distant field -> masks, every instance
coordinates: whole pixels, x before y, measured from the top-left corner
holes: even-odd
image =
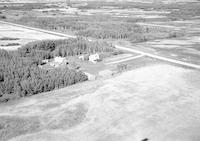
[[[138,48],[146,50],[144,49],[146,49],[153,53],[162,55],[167,57],[172,58],[186,62],[197,64],[199,65],[200,63],[199,58],[200,60],[200,38],[199,36],[200,32],[200,28],[199,24],[200,20],[196,19],[192,20],[184,21],[177,21],[165,23],[159,22],[154,22],[148,25],[151,26],[158,26],[162,27],[168,26],[173,30],[181,30],[185,32],[183,37],[174,38],[168,39],[160,39],[152,41],[150,41],[142,43],[135,44],[135,46],[138,46]]]
[[[15,50],[20,47],[28,43],[29,42],[38,40],[53,39],[62,39],[65,37],[60,37],[58,36],[45,33],[24,28],[15,26],[9,25],[2,23],[0,23],[0,38],[4,38],[4,40],[0,40],[0,48],[2,49],[11,50]],[[11,40],[8,38],[18,38],[18,40]],[[10,44],[9,46],[5,46],[8,44]],[[13,43],[13,47],[12,45]],[[20,45],[17,45],[18,44]]]

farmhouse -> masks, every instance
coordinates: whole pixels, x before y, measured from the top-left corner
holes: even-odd
[[[68,64],[67,59],[63,57],[55,57],[54,60],[49,64],[54,67],[59,67],[60,65],[64,65]]]
[[[89,61],[94,63],[98,63],[96,62],[100,59],[99,54],[94,54],[89,56]]]
[[[59,64],[63,63],[66,63],[67,62],[66,58],[62,57],[55,57],[54,60],[55,63],[61,63]]]

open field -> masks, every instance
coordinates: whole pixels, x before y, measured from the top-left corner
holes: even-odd
[[[198,114],[199,100],[199,84],[200,80],[198,71],[162,64],[158,64],[140,68],[130,71],[111,79],[102,81],[88,82],[83,84],[79,84],[71,87],[32,97],[23,99],[19,101],[9,103],[0,107],[0,124],[1,126],[0,135],[1,140],[22,141],[34,141],[38,140],[47,141],[53,141],[57,140],[62,141],[66,140],[71,141],[84,140],[91,141],[108,140],[119,141],[123,140],[130,141],[134,140],[139,141],[146,138],[156,141],[181,141],[195,141],[199,140],[199,124],[200,115]],[[12,128],[7,124],[11,123],[13,127]],[[23,122],[23,124],[18,123]]]
[[[20,47],[30,42],[38,40],[53,39],[63,39],[67,37],[65,37],[56,35],[52,35],[52,33],[45,33],[41,30],[42,31],[38,31],[33,29],[28,29],[26,28],[13,25],[10,25],[6,23],[0,23],[0,38],[20,38],[17,40],[1,40],[0,43],[0,47],[1,49],[10,50],[15,50]],[[13,45],[15,46],[9,45],[11,46],[6,46],[4,45],[11,44],[13,43],[17,43],[20,45]]]
[[[134,47],[141,50],[147,50],[153,54],[159,54],[159,55],[178,60],[190,63],[198,64],[199,65],[200,64],[199,60],[200,56],[199,48],[200,42],[199,34],[200,34],[199,20],[191,20],[189,21],[180,21],[165,23],[160,22],[158,23],[152,23],[149,25],[147,26],[159,26],[164,27],[169,25],[172,30],[176,30],[179,28],[178,30],[181,30],[185,31],[185,35],[183,37],[168,39],[162,39],[151,41],[145,42],[143,43],[133,44]]]
[[[140,9],[134,8],[136,9],[123,9],[115,7],[116,8],[107,8],[107,7],[99,9],[86,9],[84,10],[76,8],[72,8],[68,7],[69,8],[57,8],[39,9],[33,9],[36,11],[46,13],[46,15],[55,15],[55,14],[59,16],[60,15],[69,15],[73,16],[82,15],[99,15],[117,17],[123,17],[138,18],[153,19],[157,19],[155,18],[161,19],[166,17],[166,14],[171,13],[168,11],[157,11],[151,10],[153,11],[147,11]]]

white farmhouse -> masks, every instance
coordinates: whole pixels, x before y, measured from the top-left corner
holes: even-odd
[[[94,54],[89,56],[89,61],[94,63],[98,63],[96,62],[100,59],[99,54]]]
[[[54,60],[55,63],[59,63],[60,64],[66,62],[66,58],[62,57],[55,57]]]
[[[63,57],[55,57],[53,61],[51,62],[50,63],[51,66],[55,67],[59,67],[61,65],[66,65],[67,63],[67,59]]]

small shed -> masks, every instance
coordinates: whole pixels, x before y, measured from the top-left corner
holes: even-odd
[[[80,60],[85,60],[85,59],[84,55],[82,55],[78,57]]]
[[[56,67],[60,67],[62,65],[67,65],[68,63],[67,59],[63,57],[55,57],[53,61],[49,63],[51,65],[49,66]]]
[[[42,61],[43,64],[46,64],[50,61],[47,59],[43,60]]]
[[[89,81],[96,80],[96,76],[87,72],[84,72],[84,73],[88,78]]]
[[[89,60],[89,55],[87,54],[83,55],[82,55],[78,57],[79,59],[84,61],[85,60]]]
[[[100,77],[109,77],[113,75],[114,73],[110,70],[105,70],[101,71],[98,73]]]
[[[89,61],[94,63],[98,63],[97,62],[100,58],[99,54],[94,54],[89,56]]]

